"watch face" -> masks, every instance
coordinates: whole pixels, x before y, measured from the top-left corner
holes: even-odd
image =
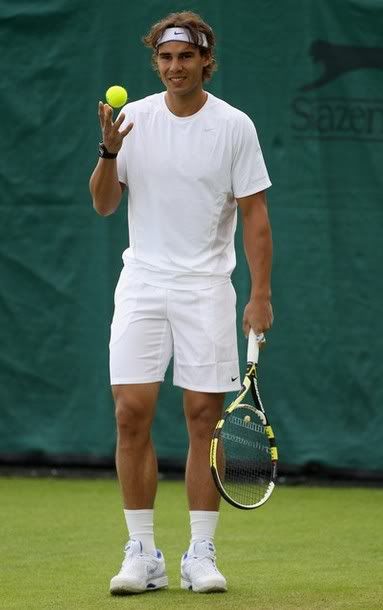
[[[117,154],[113,153],[109,153],[104,144],[104,143],[101,142],[99,145],[99,156],[103,158],[108,158],[113,159],[117,157]]]

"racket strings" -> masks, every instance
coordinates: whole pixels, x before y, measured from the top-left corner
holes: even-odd
[[[273,477],[273,466],[270,449],[270,443],[265,431],[265,427],[259,417],[251,410],[245,407],[240,407],[227,417],[222,431],[221,431],[217,454],[218,458],[217,462],[219,475],[227,493],[233,500],[245,506],[251,506],[261,501],[267,493]]]

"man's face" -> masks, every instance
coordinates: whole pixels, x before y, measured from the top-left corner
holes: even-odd
[[[203,68],[209,64],[210,60],[209,56],[201,56],[199,48],[186,42],[171,41],[161,44],[159,47],[157,57],[157,65],[160,77],[169,92],[180,95],[186,95],[191,92],[202,87],[202,76]]]

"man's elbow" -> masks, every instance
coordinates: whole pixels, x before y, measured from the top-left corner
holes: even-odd
[[[116,210],[118,206],[106,206],[99,203],[94,200],[93,201],[93,207],[97,214],[101,216],[106,217],[114,213]]]

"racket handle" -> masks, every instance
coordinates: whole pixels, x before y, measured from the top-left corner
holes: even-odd
[[[265,337],[263,333],[257,335],[251,327],[248,338],[247,358],[247,362],[249,362],[257,364],[259,357],[259,343],[265,342]]]

